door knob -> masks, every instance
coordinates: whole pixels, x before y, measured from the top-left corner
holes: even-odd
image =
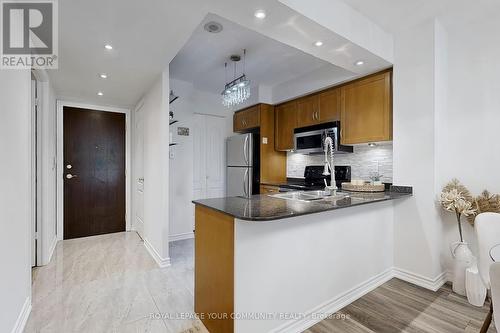
[[[77,176],[78,175],[67,174],[66,177],[68,179],[76,178]]]

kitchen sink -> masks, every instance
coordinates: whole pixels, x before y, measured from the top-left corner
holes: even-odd
[[[338,193],[335,195],[331,195],[327,192],[323,191],[296,191],[292,192],[288,192],[269,195],[271,197],[283,199],[287,200],[302,201],[307,201],[305,202],[324,200],[328,199],[329,200],[335,200],[342,199],[348,197],[348,194],[344,193]]]

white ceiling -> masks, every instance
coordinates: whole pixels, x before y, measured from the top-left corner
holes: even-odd
[[[340,0],[367,17],[388,32],[395,33],[399,30],[411,27],[425,20],[438,17],[446,24],[452,24],[455,22],[463,22],[465,15],[469,19],[474,19],[474,16],[481,15],[490,11],[499,11],[500,3],[498,0],[399,0]],[[455,20],[459,18],[462,20]]]
[[[133,106],[161,73],[206,13],[206,8],[198,1],[187,0],[176,6],[175,1],[133,0],[65,0],[59,2],[59,69],[49,71],[50,78],[59,98],[79,101],[99,105],[110,105],[126,107]],[[109,77],[105,80],[99,78],[98,73],[107,73]],[[110,51],[103,49],[108,42],[115,48]],[[105,95],[101,97],[96,95],[97,91],[102,91]]]
[[[245,63],[245,71],[253,86],[260,85],[271,87],[305,75],[326,66],[330,66],[342,77],[355,74],[311,55],[267,37],[216,15],[210,13],[196,29],[191,37],[170,64],[170,78],[186,81],[194,84],[195,88],[213,93],[220,93],[223,89],[225,78],[224,62],[228,62],[228,82],[235,76],[233,64],[228,57],[233,54],[242,55],[243,49],[247,49],[247,55]],[[204,24],[211,21],[215,21],[223,25],[223,30],[218,33],[210,33],[204,30]],[[243,60],[237,64],[237,77],[243,69]]]
[[[59,98],[101,105],[132,107],[144,95],[190,37],[208,13],[213,13],[244,26],[247,30],[225,20],[226,30],[220,36],[229,36],[228,40],[217,44],[216,36],[201,35],[198,43],[191,47],[195,52],[182,60],[192,64],[193,73],[180,73],[174,68],[174,75],[186,78],[202,76],[200,84],[208,86],[214,82],[223,82],[224,78],[217,70],[222,67],[224,57],[245,47],[249,50],[247,71],[251,79],[263,85],[272,85],[316,69],[329,63],[360,75],[390,66],[387,61],[289,8],[277,0],[249,0],[234,5],[234,0],[168,0],[164,1],[150,0],[65,0],[59,2],[59,69],[49,71],[49,76]],[[262,22],[253,17],[254,10],[264,8],[269,16]],[[360,69],[352,64],[359,58],[367,60],[367,64]],[[312,45],[318,39],[324,40],[325,44],[321,49]],[[106,43],[112,44],[114,48],[111,52],[103,49]],[[99,78],[98,73],[108,73],[109,78],[105,80]],[[239,32],[232,34],[227,27],[232,27]],[[97,96],[97,91],[103,91],[104,97]],[[180,67],[186,68],[186,63],[179,63]],[[211,47],[219,44],[220,50]],[[209,48],[214,54],[208,53]]]

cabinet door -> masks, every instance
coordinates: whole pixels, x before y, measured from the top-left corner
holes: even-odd
[[[233,128],[234,132],[243,132],[249,129],[259,127],[260,123],[260,106],[258,105],[244,110],[235,113],[233,119]]]
[[[314,95],[312,96],[302,98],[297,101],[297,128],[318,124],[320,120],[319,107],[319,95]]]
[[[319,122],[324,123],[324,122],[339,121],[340,119],[340,89],[332,89],[327,91],[326,91],[319,94]]]
[[[343,144],[350,144],[365,143],[377,141],[387,141],[392,139],[392,115],[391,72],[386,72],[346,85],[341,88],[341,106],[342,140]]]
[[[260,194],[266,194],[279,193],[279,187],[266,185],[260,185]]]
[[[296,101],[293,101],[276,107],[275,112],[276,119],[275,124],[275,136],[276,150],[281,151],[292,150],[294,147],[294,130],[296,127],[297,104]]]

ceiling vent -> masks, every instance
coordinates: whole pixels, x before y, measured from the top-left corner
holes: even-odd
[[[205,24],[204,27],[205,30],[211,33],[218,33],[222,31],[223,30],[223,26],[219,23],[214,21],[212,21]]]

